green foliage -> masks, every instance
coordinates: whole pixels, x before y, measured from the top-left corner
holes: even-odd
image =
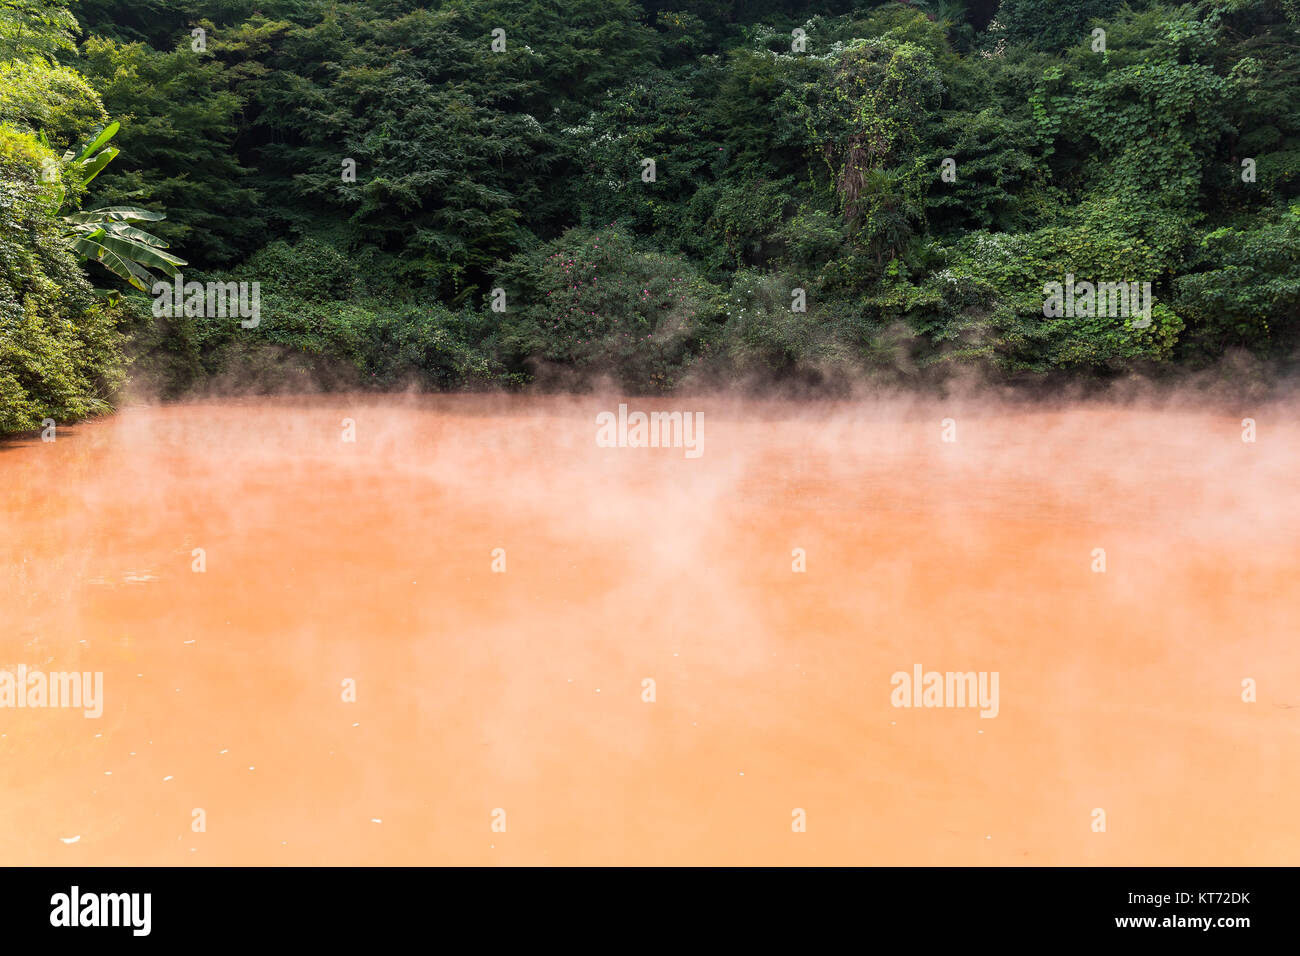
[[[809,312],[793,312],[791,290],[799,285],[794,276],[763,273],[749,268],[737,273],[725,299],[726,325],[723,337],[728,362],[738,375],[789,376],[805,369],[818,367],[837,358],[843,358],[847,351],[838,348],[833,328],[820,318],[815,300],[809,304]]]
[[[361,3],[338,4],[312,26],[296,29],[285,41],[286,52],[268,58],[275,71],[256,84],[260,134],[273,139],[262,150],[268,175],[278,178],[294,205],[286,212],[294,226],[308,232],[324,208],[333,219],[347,221],[350,245],[392,254],[403,283],[462,302],[498,261],[529,244],[529,229],[556,217],[568,196],[552,187],[560,158],[558,132],[579,113],[578,102],[617,82],[653,56],[650,30],[636,23],[626,0],[583,0],[554,7],[503,0],[467,0],[430,10],[400,3],[382,14]],[[505,51],[493,51],[490,30],[506,30]],[[341,178],[343,159],[356,161],[356,183]]]
[[[1252,349],[1258,353],[1288,352],[1300,345],[1300,202],[1269,220],[1241,228],[1225,227],[1212,231],[1200,241],[1195,270],[1175,281],[1179,309],[1188,317],[1191,328],[1191,343],[1202,357],[1220,354],[1224,348],[1235,346]]]
[[[359,278],[355,263],[336,247],[311,237],[292,245],[283,241],[273,242],[259,251],[247,261],[242,271],[257,278],[266,289],[290,291],[300,300],[323,303],[354,298],[358,290]]]
[[[42,59],[0,63],[0,123],[44,134],[51,141],[63,146],[71,145],[87,130],[107,123],[107,115],[98,95],[82,75],[70,68],[50,64]]]
[[[0,61],[8,61],[38,59],[52,64],[58,55],[75,49],[74,35],[78,29],[77,20],[63,0],[0,0]]]
[[[258,24],[229,31],[211,29],[207,53],[193,52],[187,38],[173,50],[153,50],[141,43],[125,45],[91,36],[83,46],[80,67],[101,92],[108,111],[122,122],[117,143],[123,154],[98,184],[101,201],[111,204],[144,203],[167,214],[168,220],[159,227],[160,236],[210,267],[232,263],[265,243],[259,193],[234,149],[248,95],[236,89],[260,77],[266,68],[249,64],[246,57],[265,53],[287,24]]]
[[[954,110],[937,115],[927,131],[928,147],[920,166],[932,177],[926,203],[926,216],[933,232],[995,228],[1013,231],[1024,226],[1031,217],[1022,196],[1028,186],[1041,182],[1044,158],[1037,147],[1033,123],[1026,117],[1010,117],[994,106],[977,110]],[[945,159],[953,159],[956,172],[951,183],[940,179]]]
[[[1081,79],[1065,112],[1066,124],[1062,134],[1077,142],[1095,145],[1088,162],[1101,166],[1117,191],[1131,198],[1149,197],[1169,206],[1195,206],[1203,175],[1198,156],[1207,155],[1219,137],[1231,130],[1222,108],[1233,93],[1232,84],[1207,64],[1155,59],[1109,71],[1100,80]],[[1101,169],[1090,173],[1090,178],[1102,179]]]
[[[1012,43],[1031,45],[1050,51],[1057,51],[1072,44],[1084,44],[1090,40],[1089,25],[1094,19],[1110,17],[1121,7],[1123,0],[1072,0],[1068,4],[1057,0],[1002,0],[989,31],[994,38],[1002,38]]]
[[[409,387],[440,389],[507,386],[515,382],[496,359],[495,324],[481,312],[468,308],[454,311],[439,303],[413,303],[363,296],[333,299],[308,286],[287,285],[273,277],[262,289],[259,324],[244,330],[238,321],[179,316],[164,318],[151,316],[148,299],[131,299],[134,315],[131,327],[134,373],[167,398],[176,397],[215,379],[227,388],[264,392],[325,386],[389,390]],[[255,258],[261,263],[286,262],[294,251],[286,248],[269,249]],[[258,272],[259,279],[249,280],[249,272],[213,276],[216,280],[266,281],[268,273]],[[277,274],[281,278],[295,270],[291,268]],[[316,272],[319,261],[305,271]]]
[[[166,252],[167,242],[131,224],[163,220],[164,215],[132,206],[108,206],[82,212],[69,212],[62,216],[63,232],[71,247],[82,258],[95,262],[142,292],[153,285],[153,277],[148,269],[156,268],[170,276],[176,276],[178,266],[186,265],[186,261]],[[67,204],[69,191],[77,202],[88,186],[118,154],[118,150],[107,145],[120,127],[116,122],[97,133],[78,149],[69,149],[62,158],[63,179],[70,180],[70,191],[60,182],[54,189],[60,208]]]
[[[0,433],[39,428],[46,417],[61,423],[106,410],[112,393],[122,380],[122,358],[116,311],[95,296],[58,226],[58,186],[41,179],[40,171],[55,158],[34,136],[0,125]]]
[[[1085,222],[1074,226],[1055,226],[1020,234],[972,232],[945,251],[949,262],[926,283],[942,297],[941,318],[929,331],[939,340],[978,344],[995,363],[1010,369],[1045,371],[1055,368],[1118,369],[1130,361],[1165,361],[1172,355],[1184,322],[1168,305],[1160,268],[1164,260],[1158,227],[1149,240],[1135,234],[1152,225],[1109,202],[1092,207]],[[1152,282],[1155,304],[1150,328],[1137,328],[1124,316],[1089,316],[1048,318],[1044,316],[1045,283],[1066,281],[1067,274],[1091,282]]]
[[[825,75],[788,93],[784,101],[807,129],[807,146],[825,164],[839,209],[851,236],[874,261],[877,276],[887,255],[895,255],[921,223],[924,215],[924,195],[932,172],[926,170],[921,157],[921,129],[943,93],[943,84],[931,53],[916,43],[885,38],[852,42],[840,53],[827,58]]]
[[[733,269],[745,265],[759,265],[771,262],[778,250],[773,241],[784,219],[791,180],[773,181],[762,178],[756,178],[722,183],[713,187],[700,189],[693,198],[692,211],[699,207],[694,219],[703,221],[703,228],[700,232],[706,249],[714,254],[708,258],[713,262]]]
[[[450,387],[610,375],[627,389],[667,389],[697,375],[717,380],[768,375],[809,383],[872,368],[906,377],[931,365],[978,363],[989,371],[1108,375],[1178,363],[1210,363],[1234,347],[1281,359],[1297,347],[1293,213],[1300,194],[1300,24],[1292,0],[1208,0],[1180,5],[1140,0],[1003,0],[993,18],[990,3],[898,2],[523,0],[81,0],[86,35],[73,58],[59,4],[24,0],[29,10],[54,10],[43,34],[10,43],[12,58],[0,65],[0,118],[65,147],[104,125],[107,114],[121,118],[120,155],[94,182],[101,205],[149,207],[170,216],[151,229],[211,274],[262,282],[264,320],[256,330],[207,320],[135,318],[137,368],[177,391],[213,375],[319,376],[342,384]],[[1044,284],[1072,274],[1081,282],[1150,282],[1154,300],[1151,326],[1138,329],[1119,316],[1044,317]],[[808,312],[790,311],[792,289],[806,290]],[[495,287],[507,289],[507,312],[490,309]],[[1095,26],[1107,31],[1104,53],[1091,47]],[[206,50],[190,48],[193,28],[205,30]],[[493,29],[505,29],[505,50],[493,49]]]
[[[639,249],[625,230],[613,223],[603,230],[573,229],[555,241],[502,263],[497,286],[505,290],[507,310],[502,316],[501,337],[506,361],[515,367],[529,359],[563,364],[579,371],[615,375],[624,387],[640,391],[671,388],[689,361],[692,349],[708,338],[719,317],[719,291],[679,257]]]

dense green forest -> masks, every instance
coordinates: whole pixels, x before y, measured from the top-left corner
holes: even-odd
[[[1300,345],[1300,0],[906,2],[737,0],[0,0],[0,433],[108,409],[127,377],[168,398],[210,386],[278,388],[305,382],[352,388],[580,387],[600,377],[634,393],[700,384],[833,389],[867,376],[906,385],[968,367],[1005,381],[1202,369],[1238,352],[1285,369]],[[1046,315],[1046,282],[1149,282],[1146,321],[1086,308]],[[154,282],[257,283],[256,322],[180,307],[160,315]]]

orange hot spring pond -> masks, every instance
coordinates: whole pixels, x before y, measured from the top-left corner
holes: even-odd
[[[71,708],[0,707],[0,864],[1291,864],[1300,856],[1300,599],[1300,431],[1293,404],[1207,410],[1203,406],[1078,404],[1044,408],[898,399],[802,404],[691,398],[325,395],[130,407],[106,420],[58,428],[57,439],[0,442],[0,671],[102,673],[102,716]],[[701,449],[598,447],[596,415],[628,406],[703,413]],[[895,674],[930,671],[998,675],[996,714],[940,696],[941,706],[899,707]],[[1256,441],[1242,441],[1245,416],[1256,419]]]

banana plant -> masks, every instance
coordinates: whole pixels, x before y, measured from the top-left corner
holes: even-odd
[[[72,248],[85,259],[95,261],[139,290],[148,292],[155,279],[149,268],[155,268],[169,276],[176,276],[179,267],[187,264],[185,260],[164,251],[169,245],[157,237],[131,224],[135,222],[163,220],[165,215],[131,206],[111,206],[63,216],[64,234],[71,242]]]
[[[93,260],[137,289],[147,292],[155,279],[150,268],[155,268],[169,276],[176,276],[179,267],[187,265],[186,261],[167,252],[168,243],[132,223],[162,221],[166,215],[132,206],[110,206],[62,215],[64,236],[83,259]],[[119,154],[119,149],[107,145],[121,126],[115,121],[79,149],[70,149],[63,155],[63,167],[77,195]],[[62,182],[55,188],[61,208],[66,199],[66,186]]]

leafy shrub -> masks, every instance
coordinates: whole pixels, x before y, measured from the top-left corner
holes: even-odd
[[[1055,51],[1074,43],[1083,44],[1089,37],[1088,25],[1092,19],[1111,16],[1121,5],[1123,0],[1073,0],[1069,3],[1062,3],[1057,0],[1002,0],[988,31],[993,37]]]
[[[1209,232],[1199,243],[1198,269],[1175,280],[1179,308],[1189,318],[1191,341],[1200,356],[1220,354],[1225,347],[1239,346],[1264,354],[1271,351],[1285,353],[1300,346],[1300,202],[1279,213],[1274,220],[1239,228],[1226,227]]]
[[[0,122],[36,133],[43,132],[50,141],[64,147],[70,146],[87,130],[107,124],[107,115],[98,95],[80,74],[69,68],[49,65],[43,60],[0,62]]]
[[[611,372],[628,389],[659,389],[671,387],[688,362],[692,348],[709,335],[719,316],[719,291],[681,258],[639,248],[622,228],[613,224],[602,230],[572,229],[560,238],[502,264],[497,284],[506,291],[507,310],[502,316],[501,339],[507,361],[519,366],[531,360],[567,364],[582,373]]]
[[[118,311],[96,297],[59,229],[56,190],[40,178],[39,169],[55,157],[31,135],[0,125],[0,433],[37,429],[46,417],[60,423],[108,410],[112,393],[122,382],[121,336],[117,329]]]
[[[264,247],[248,259],[238,272],[249,280],[259,281],[265,291],[310,302],[324,302],[351,298],[355,290],[357,273],[353,263],[338,248],[311,237],[292,245],[284,241],[276,241]]]
[[[727,321],[724,334],[727,355],[736,370],[743,374],[761,373],[780,376],[820,363],[835,354],[834,339],[831,329],[823,324],[815,301],[806,302],[808,312],[792,311],[792,291],[801,284],[790,276],[769,274],[747,269],[737,273],[725,300]]]

